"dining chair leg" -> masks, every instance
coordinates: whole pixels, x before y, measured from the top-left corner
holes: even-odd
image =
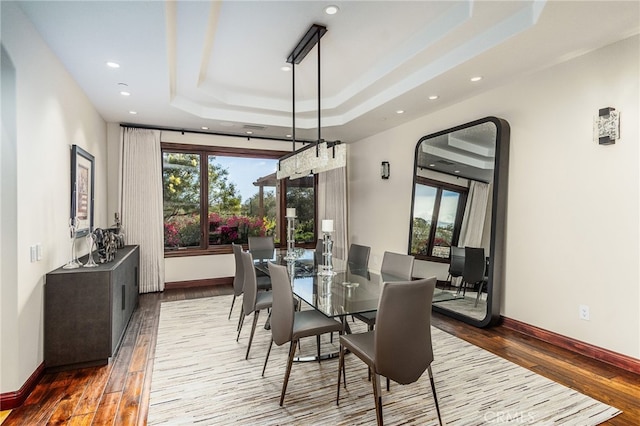
[[[235,294],[233,297],[231,306],[228,318],[229,321],[230,319],[234,305],[236,298]]]
[[[474,306],[475,307],[477,307],[479,299],[480,299],[482,291],[484,284],[484,282],[481,282],[477,295],[476,300]]]
[[[245,315],[244,314],[244,309],[242,305],[239,318],[237,328],[237,330],[239,330],[241,329],[243,320]]]
[[[267,352],[266,356],[265,361],[262,372],[262,377],[264,377],[264,375],[269,357],[273,342],[273,337],[270,341]]]
[[[339,359],[338,377],[337,388],[336,401],[336,405],[339,405],[340,392],[341,378],[341,374],[344,379],[344,385],[346,389],[346,381],[344,361],[344,347],[340,344]]]
[[[290,344],[289,356],[282,389],[281,393],[280,402],[280,406],[283,406],[283,402],[287,387],[291,370],[297,342],[293,341]]]
[[[317,361],[320,362],[321,362],[321,350],[320,335],[316,335],[317,351]]]
[[[436,409],[440,426],[442,426],[443,425],[437,396],[431,365],[429,365],[427,369],[428,371],[430,381]]]
[[[236,343],[237,341],[238,343],[241,332],[244,321],[244,312],[241,312],[241,316],[239,320],[239,323],[237,329],[237,334]]]
[[[388,377],[386,379],[386,390],[389,391],[390,389],[390,381]]]
[[[372,381],[373,387],[374,396],[376,413],[377,422],[378,426],[383,426],[382,403],[381,390],[380,379],[380,375],[374,372],[373,376],[374,376]]]
[[[260,311],[256,310],[255,312],[254,310],[254,317],[251,331],[249,340],[245,359],[248,360],[248,358],[251,346],[255,331]]]

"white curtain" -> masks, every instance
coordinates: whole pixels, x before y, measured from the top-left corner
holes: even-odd
[[[318,176],[318,218],[317,223],[320,224],[323,219],[332,219],[334,222],[334,231],[332,238],[334,242],[333,251],[333,256],[338,259],[346,259],[348,251],[347,243],[347,217],[346,194],[347,190],[346,181],[346,167],[342,167],[317,174]]]
[[[163,210],[162,175],[162,157],[160,143],[160,131],[132,128],[124,128],[122,142],[122,191],[121,195],[122,221],[127,243],[139,245],[140,249],[139,289],[140,293],[163,291],[165,282],[164,257]]]
[[[476,181],[471,181],[468,194],[467,204],[463,218],[459,242],[459,246],[464,247],[481,247],[489,194],[489,184]]]

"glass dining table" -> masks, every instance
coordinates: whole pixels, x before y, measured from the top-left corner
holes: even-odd
[[[348,326],[344,318],[351,315],[376,311],[383,281],[403,281],[398,277],[372,272],[364,268],[352,268],[346,261],[339,259],[333,259],[333,274],[321,275],[322,267],[315,258],[315,250],[297,249],[297,255],[292,259],[287,259],[286,250],[252,251],[255,267],[257,271],[268,274],[268,263],[272,262],[281,265],[287,266],[292,282],[292,289],[294,294],[303,301],[328,317],[340,319]]]

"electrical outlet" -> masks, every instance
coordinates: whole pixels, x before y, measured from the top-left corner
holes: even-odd
[[[590,320],[590,315],[589,306],[585,305],[580,305],[579,308],[579,318],[582,320]]]
[[[32,263],[37,261],[37,254],[36,247],[37,246],[33,245],[29,247],[30,249],[30,262],[32,262]]]

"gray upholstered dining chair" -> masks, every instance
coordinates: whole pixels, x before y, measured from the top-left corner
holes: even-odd
[[[383,257],[381,268],[381,273],[383,281],[387,281],[391,277],[397,280],[411,281],[412,276],[414,261],[414,256],[385,251]],[[368,327],[369,331],[373,330],[376,322],[376,312],[367,312],[369,313],[355,314],[354,317],[366,323]]]
[[[431,304],[437,277],[432,277],[413,281],[384,282],[378,307],[376,330],[357,334],[348,334],[340,336],[340,352],[336,403],[339,404],[341,375],[346,389],[346,375],[344,359],[345,351],[349,351],[366,363],[373,375],[373,390],[378,426],[383,424],[382,398],[380,383],[380,375],[402,384],[409,384],[417,381],[427,369],[428,372],[439,422],[442,423],[431,364],[434,359],[431,337]]]
[[[242,246],[232,243],[232,248],[234,256],[235,266],[235,273],[233,281],[233,297],[228,319],[230,319],[236,298],[243,294],[244,280],[244,267],[241,254],[242,252]],[[257,277],[257,286],[258,290],[267,290],[271,288],[270,280],[266,277]],[[238,327],[240,326],[240,322],[244,316],[241,307],[240,319],[238,323]]]
[[[274,342],[279,346],[285,343],[290,342],[288,359],[280,399],[280,406],[282,406],[297,345],[301,338],[313,336],[319,336],[326,333],[342,332],[342,323],[330,318],[316,310],[295,311],[294,301],[290,278],[286,267],[269,263],[269,269],[272,281],[273,304],[271,318],[271,328],[272,338],[268,348],[262,373],[263,377],[265,371],[272,346]]]
[[[347,260],[348,264],[351,269],[367,269],[370,253],[370,247],[356,244],[351,244],[349,248]]]
[[[267,259],[271,259],[275,248],[275,244],[273,236],[265,236],[261,237],[255,236],[248,236],[248,248],[255,258],[259,256],[263,256]]]
[[[249,354],[257,323],[260,311],[271,308],[272,304],[272,291],[258,291],[257,286],[257,278],[252,255],[248,252],[241,252],[244,270],[243,303],[243,312],[238,330],[236,341],[239,341],[240,334],[242,329],[244,318],[252,313],[254,314],[251,331],[246,353],[245,359],[248,359]]]

